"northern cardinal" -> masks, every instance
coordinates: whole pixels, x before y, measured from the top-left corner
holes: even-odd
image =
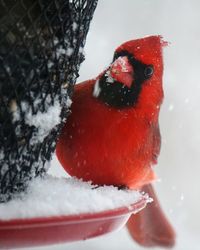
[[[126,187],[132,189],[138,189],[149,191],[154,203],[149,205],[146,209],[130,218],[128,225],[129,232],[135,240],[142,245],[147,246],[159,245],[170,246],[174,244],[175,235],[173,229],[165,217],[159,205],[152,188],[149,185],[156,177],[151,166],[156,163],[160,148],[160,135],[158,122],[160,106],[163,99],[162,76],[163,72],[162,51],[162,47],[166,44],[160,36],[151,36],[145,38],[129,41],[118,47],[115,51],[113,61],[109,67],[105,70],[95,79],[89,80],[75,86],[71,110],[71,114],[68,119],[58,140],[56,151],[58,159],[64,168],[71,176],[75,176],[86,181],[91,181],[95,184],[102,185],[114,185],[120,187]]]

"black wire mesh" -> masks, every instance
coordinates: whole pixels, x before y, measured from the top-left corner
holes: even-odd
[[[0,202],[4,202],[10,199],[16,193],[25,189],[29,180],[32,178],[45,173],[48,167],[46,163],[50,160],[55,148],[57,136],[67,114],[74,83],[78,75],[79,66],[84,58],[82,51],[89,26],[97,1],[91,0],[0,0]]]

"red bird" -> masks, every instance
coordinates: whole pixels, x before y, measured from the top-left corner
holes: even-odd
[[[158,121],[160,106],[163,99],[162,76],[163,72],[162,51],[162,47],[166,44],[160,36],[151,36],[145,38],[126,42],[116,49],[113,60],[110,66],[95,79],[89,80],[75,86],[72,108],[72,112],[65,125],[58,141],[56,150],[58,159],[66,171],[72,176],[101,185],[114,185],[120,187],[126,187],[132,189],[141,188],[150,190],[150,194],[155,199],[155,194],[148,184],[152,182],[156,177],[151,166],[156,163],[160,148],[160,134]],[[156,207],[151,204],[145,209],[130,219],[128,226],[130,232],[134,239],[143,245],[158,245],[171,246],[174,242],[174,232],[161,210],[156,199]]]

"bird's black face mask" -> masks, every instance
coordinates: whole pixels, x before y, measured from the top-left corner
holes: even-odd
[[[106,72],[105,72],[95,84],[94,89],[94,96],[96,97],[108,105],[117,108],[123,108],[131,106],[134,106],[137,102],[141,89],[143,82],[148,79],[153,75],[153,66],[144,64],[134,58],[135,57],[126,51],[116,52],[114,56],[113,62]]]

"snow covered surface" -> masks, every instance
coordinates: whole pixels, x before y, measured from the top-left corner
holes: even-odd
[[[109,186],[98,187],[82,181],[72,178],[59,178],[48,175],[46,178],[38,178],[33,181],[28,189],[26,194],[21,194],[17,197],[9,202],[4,204],[0,204],[0,220],[6,220],[18,218],[25,218],[42,217],[66,215],[72,215],[84,213],[93,213],[125,206],[129,206],[142,198],[142,194],[137,191],[119,190],[115,187]]]

